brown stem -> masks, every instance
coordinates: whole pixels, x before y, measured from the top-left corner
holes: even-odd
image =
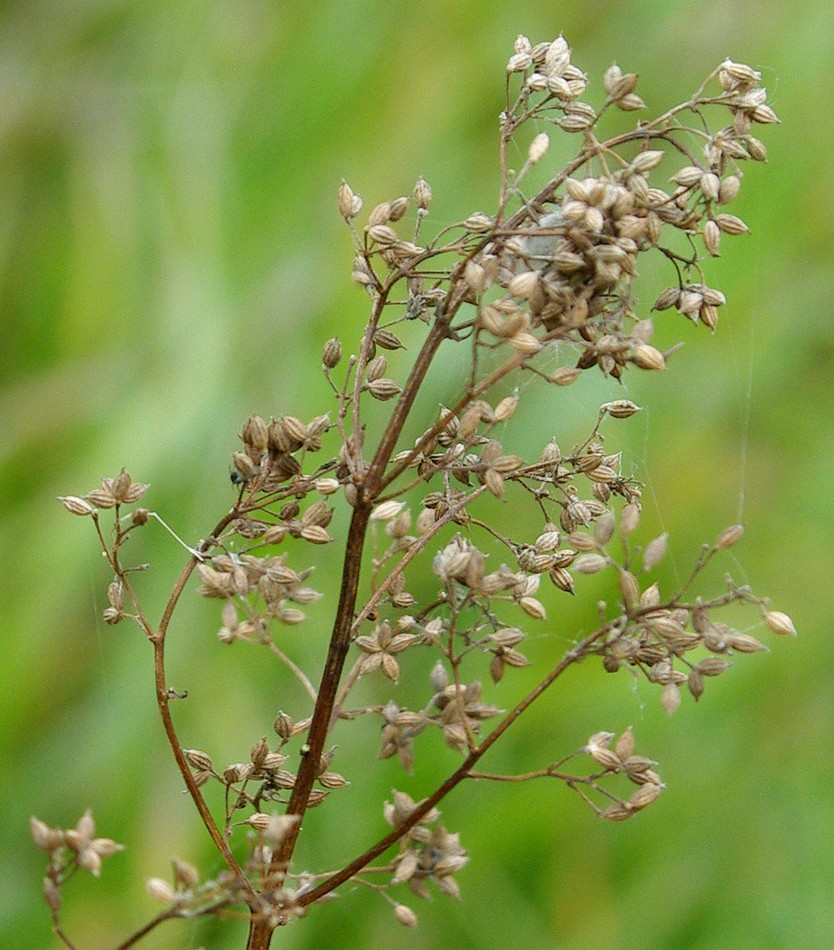
[[[447,306],[443,314],[438,317],[428,334],[411,370],[393,412],[389,423],[386,427],[369,468],[365,485],[366,497],[375,498],[382,486],[385,468],[394,450],[414,401],[440,345],[447,337],[451,320],[462,300],[451,300]]]
[[[317,699],[301,764],[286,813],[304,818],[311,789],[319,771],[321,756],[331,724],[331,717],[342,672],[351,640],[350,635],[360,576],[363,546],[371,509],[369,503],[359,500],[353,512],[346,542],[340,597]],[[268,875],[280,886],[294,850],[301,823],[300,819],[273,854]],[[269,947],[276,924],[275,918],[261,916],[253,907],[247,950],[264,950]]]
[[[217,524],[209,538],[201,542],[196,554],[189,558],[174,586],[165,608],[156,633],[150,637],[154,650],[154,669],[157,704],[167,738],[178,767],[187,789],[215,846],[252,900],[257,896],[220,831],[194,778],[176,731],[171,714],[164,655],[166,633],[175,608],[187,582],[199,560],[198,556],[207,552],[215,544],[214,540],[237,515],[237,511],[233,509]]]
[[[159,925],[167,920],[174,919],[179,916],[176,910],[170,909],[162,912],[134,933],[117,947],[116,950],[125,950],[136,945],[149,933]]]
[[[158,708],[169,744],[187,789],[215,846],[222,855],[228,866],[254,898],[254,892],[219,829],[204,798],[201,793],[187,761],[173,723],[170,711],[170,703],[166,681],[164,661],[164,641],[158,638],[154,638],[154,666]]]
[[[319,770],[321,757],[332,723],[336,697],[350,643],[359,583],[363,548],[372,506],[379,493],[384,471],[430,365],[442,341],[447,337],[450,318],[462,301],[451,297],[443,314],[439,314],[421,348],[363,481],[358,480],[359,472],[355,472],[357,496],[346,542],[340,597],[303,759],[297,775],[287,812],[302,819],[307,808],[310,792]],[[279,883],[283,880],[294,850],[301,824],[300,819],[275,851],[270,865],[269,876]],[[247,946],[248,950],[263,950],[269,946],[276,923],[253,911]]]

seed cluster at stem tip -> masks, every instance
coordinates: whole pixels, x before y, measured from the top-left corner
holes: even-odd
[[[154,644],[156,694],[168,741],[195,805],[227,868],[208,880],[187,862],[174,860],[172,881],[154,875],[146,889],[166,910],[123,946],[131,945],[164,918],[221,914],[243,904],[251,919],[249,948],[268,947],[272,931],[303,915],[348,879],[381,896],[404,927],[417,924],[416,912],[389,892],[460,897],[459,875],[470,859],[458,833],[441,824],[438,802],[466,781],[518,782],[541,777],[561,782],[604,820],[628,820],[653,803],[665,787],[651,759],[636,752],[633,732],[600,730],[567,755],[543,747],[531,770],[509,775],[481,771],[480,759],[570,667],[591,658],[655,685],[662,708],[673,714],[687,694],[696,701],[738,656],[767,649],[753,634],[721,619],[724,606],[746,605],[772,634],[795,635],[792,619],[728,576],[725,588],[708,596],[695,591],[707,565],[741,540],[743,527],[731,525],[701,551],[688,579],[673,589],[662,571],[669,535],[643,536],[641,486],[608,438],[642,409],[626,397],[605,402],[585,439],[564,445],[560,410],[539,422],[535,446],[520,434],[530,378],[558,395],[590,370],[618,380],[628,371],[664,371],[675,351],[653,345],[655,314],[672,311],[714,332],[725,296],[706,281],[705,262],[748,226],[727,209],[739,192],[745,164],[764,161],[765,147],[752,131],[777,121],[755,69],[727,59],[688,100],[607,139],[602,132],[608,112],[643,113],[636,75],[613,65],[604,74],[600,103],[585,100],[591,86],[564,38],[536,44],[519,35],[506,67],[507,99],[500,121],[498,205],[426,235],[434,193],[423,177],[408,194],[379,202],[369,212],[345,180],[338,189],[337,206],[354,242],[351,277],[367,298],[369,317],[359,339],[331,337],[320,354],[330,405],[268,419],[254,413],[243,424],[232,460],[233,506],[190,554],[157,626],[147,617],[121,555],[127,537],[159,515],[133,506],[149,489],[123,472],[89,492],[60,498],[69,513],[91,518],[112,572],[104,618],[110,625],[132,620]],[[182,744],[169,706],[188,695],[166,683],[165,636],[192,572],[199,578],[198,594],[220,602],[217,640],[226,647],[260,646],[276,665],[272,733],[215,754]],[[360,721],[379,734],[378,757],[396,760],[418,797],[397,788],[380,807],[388,832],[368,815],[368,848],[336,871],[303,873],[293,866],[294,849],[314,807],[343,808],[351,782],[364,782],[367,767],[350,753],[351,728]],[[91,815],[70,833],[33,820],[32,837],[51,857],[45,893],[58,934],[59,889],[73,863],[98,873],[101,858],[120,847],[94,837]],[[328,645],[315,639],[319,667],[305,670],[298,637],[321,626],[323,593],[312,584],[321,549],[342,543],[342,578]],[[598,627],[571,647],[556,666],[542,667],[541,636],[573,636],[558,620],[559,597],[600,597]],[[430,410],[429,373],[439,351],[457,350],[458,388],[448,402]],[[648,310],[634,291],[641,255],[660,255],[671,277]],[[439,741],[459,756],[460,765],[435,787],[425,788],[420,766]],[[576,155],[562,167],[546,168],[553,134],[574,138]],[[219,789],[221,807],[209,807],[203,788]],[[100,523],[108,509],[114,516],[111,534]],[[510,155],[526,156],[519,169],[509,168]]]

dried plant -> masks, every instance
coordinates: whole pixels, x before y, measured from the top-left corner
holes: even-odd
[[[702,267],[724,239],[748,231],[743,220],[725,210],[739,191],[745,161],[763,162],[766,148],[750,130],[777,121],[754,69],[726,59],[688,100],[607,139],[599,131],[610,114],[644,110],[634,76],[613,65],[604,75],[605,100],[598,109],[584,100],[587,82],[563,37],[534,45],[520,36],[507,66],[507,99],[500,126],[500,189],[494,214],[476,213],[425,238],[432,191],[421,178],[410,195],[377,204],[361,225],[362,201],[343,181],[337,203],[354,242],[352,277],[368,297],[370,314],[359,343],[325,342],[321,368],[334,397],[330,410],[306,417],[248,418],[233,457],[234,503],[188,557],[157,623],[144,612],[123,556],[124,542],[157,514],[138,506],[147,489],[123,471],[86,495],[61,498],[70,513],[90,518],[112,572],[104,618],[110,625],[131,620],[153,645],[155,690],[164,731],[183,781],[226,869],[208,881],[190,864],[175,860],[173,881],[153,877],[146,886],[164,909],[120,946],[129,947],[166,919],[247,914],[250,948],[266,948],[274,933],[350,880],[377,892],[406,927],[417,923],[415,912],[399,895],[458,894],[457,873],[469,860],[457,834],[440,824],[439,802],[466,780],[520,781],[544,776],[563,782],[605,820],[627,820],[651,804],[665,788],[651,759],[636,751],[633,732],[597,731],[575,751],[521,776],[480,770],[480,759],[569,668],[594,657],[611,673],[624,668],[656,685],[665,711],[675,711],[685,690],[698,700],[708,678],[724,674],[733,655],[764,650],[762,642],[718,619],[726,604],[747,604],[775,634],[794,634],[790,618],[732,579],[713,597],[696,596],[692,585],[712,559],[741,539],[742,527],[730,526],[702,550],[685,584],[664,593],[651,575],[668,548],[666,535],[638,543],[642,485],[622,471],[620,453],[608,444],[608,432],[641,409],[627,398],[606,402],[582,444],[561,448],[556,413],[543,440],[521,456],[503,447],[527,393],[500,387],[524,374],[554,393],[594,368],[618,380],[627,369],[662,371],[672,353],[652,346],[653,321],[632,292],[639,257],[647,252],[663,255],[673,278],[651,309],[675,311],[714,332],[724,295],[708,285]],[[231,763],[219,767],[207,752],[182,746],[171,710],[181,695],[169,686],[165,665],[171,620],[194,572],[202,595],[220,601],[220,642],[263,645],[279,670],[301,683],[306,702],[288,711],[270,710],[275,735],[225,752]],[[389,830],[343,868],[318,874],[294,871],[293,856],[309,808],[323,804],[338,814],[340,790],[351,778],[350,728],[380,730],[379,757],[397,757],[406,773],[439,741],[460,753],[460,764],[437,787],[421,788],[419,801],[398,790],[380,808]],[[523,649],[528,628],[549,631],[540,585],[582,596],[584,574],[611,577],[598,625],[509,704],[515,671],[530,664]],[[284,628],[305,622],[304,607],[321,597],[309,584],[318,545],[340,544],[343,574],[330,639],[318,670],[306,672],[292,659]],[[60,924],[61,887],[78,867],[98,875],[102,859],[121,847],[95,835],[90,813],[66,832],[32,819],[34,842],[51,856],[44,889],[56,933],[72,947]],[[459,392],[423,431],[414,430],[415,407],[440,348],[454,348],[461,371]],[[550,136],[534,134],[521,169],[512,172],[508,157],[530,125],[556,129],[578,145],[574,156],[556,173],[543,173]],[[349,698],[364,677],[393,684],[416,677],[422,685],[412,709],[391,684],[388,701],[354,708]],[[513,505],[515,529],[508,535],[490,518],[487,494]],[[223,788],[224,808],[213,814],[201,790],[210,782]],[[378,401],[391,408],[382,428],[370,407]],[[368,816],[369,837],[380,818]]]

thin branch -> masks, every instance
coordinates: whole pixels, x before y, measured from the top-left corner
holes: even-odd
[[[254,899],[256,896],[251,884],[235,858],[216,823],[206,802],[194,778],[176,731],[170,711],[170,700],[165,669],[165,639],[172,615],[188,580],[197,564],[214,544],[214,540],[239,513],[233,508],[216,525],[209,538],[203,540],[185,564],[166,604],[157,631],[151,638],[154,650],[154,673],[158,708],[168,742],[188,791],[215,846],[250,897]]]
[[[315,888],[301,896],[298,902],[301,907],[316,901],[343,883],[398,841],[441,801],[447,794],[468,777],[472,768],[495,743],[524,713],[570,666],[583,658],[593,644],[609,630],[610,626],[606,625],[579,642],[539,684],[521,700],[465,759],[463,763],[427,798],[418,804],[408,818],[341,870]]]

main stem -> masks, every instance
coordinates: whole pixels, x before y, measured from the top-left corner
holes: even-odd
[[[301,763],[286,814],[298,816],[299,820],[275,851],[269,870],[268,885],[275,888],[282,885],[294,850],[313,784],[319,772],[321,756],[331,727],[336,698],[350,643],[358,593],[364,543],[371,511],[382,487],[384,471],[430,365],[442,341],[446,338],[452,314],[461,303],[453,298],[435,321],[424,342],[363,480],[356,476],[356,498],[346,541],[340,596],[317,699]],[[264,914],[261,909],[253,908],[247,950],[268,950],[274,930],[283,922],[279,914]]]

